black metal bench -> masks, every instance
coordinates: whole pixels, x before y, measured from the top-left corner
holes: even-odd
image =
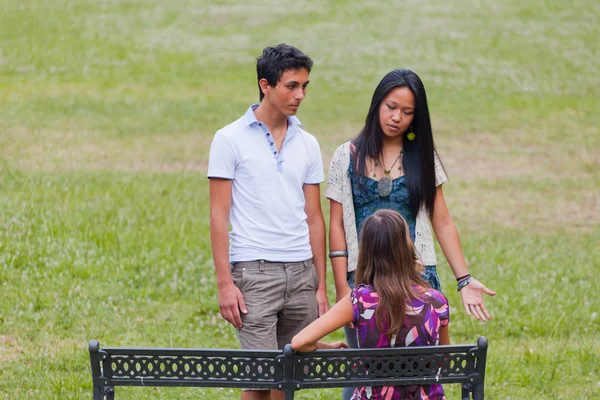
[[[462,383],[462,399],[484,400],[484,377],[488,342],[485,337],[479,337],[477,345],[456,345],[429,347],[414,347],[379,349],[355,349],[323,350],[307,353],[294,352],[289,344],[283,351],[273,350],[174,349],[160,348],[101,348],[98,341],[92,340],[89,345],[93,383],[93,400],[113,400],[116,386],[168,386],[276,389],[285,391],[287,399],[293,399],[295,391],[303,389],[340,387],[439,384]]]

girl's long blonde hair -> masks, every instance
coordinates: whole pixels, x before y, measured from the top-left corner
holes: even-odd
[[[379,300],[375,314],[378,329],[390,336],[398,332],[403,323],[407,300],[421,297],[413,285],[430,287],[421,275],[423,267],[417,255],[409,234],[408,225],[401,215],[395,211],[387,209],[382,209],[377,211],[365,220],[362,227],[358,261],[354,283],[371,285],[377,293]]]

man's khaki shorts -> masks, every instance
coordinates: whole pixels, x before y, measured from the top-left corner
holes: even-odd
[[[312,260],[300,262],[272,262],[263,260],[235,263],[230,266],[234,284],[240,289],[249,313],[241,315],[243,326],[237,332],[242,349],[283,349],[284,345],[290,343],[293,336],[318,317],[318,308],[315,294],[318,284],[318,276]]]

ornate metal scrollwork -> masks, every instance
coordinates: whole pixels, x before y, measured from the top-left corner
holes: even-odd
[[[276,366],[274,358],[261,358],[222,356],[201,356],[137,355],[128,355],[110,354],[109,362],[112,373],[111,379],[148,379],[167,380],[172,379],[224,381],[239,380],[239,381],[258,382],[263,381],[274,382],[276,378]]]

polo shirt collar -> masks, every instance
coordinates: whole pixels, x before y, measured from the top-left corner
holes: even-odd
[[[254,109],[258,108],[259,104],[254,104],[249,107],[247,111],[244,115],[244,121],[246,127],[250,126],[254,124],[258,125],[258,122],[254,113]],[[292,130],[297,130],[303,128],[302,124],[299,119],[295,116],[288,116],[288,127],[292,127]]]

